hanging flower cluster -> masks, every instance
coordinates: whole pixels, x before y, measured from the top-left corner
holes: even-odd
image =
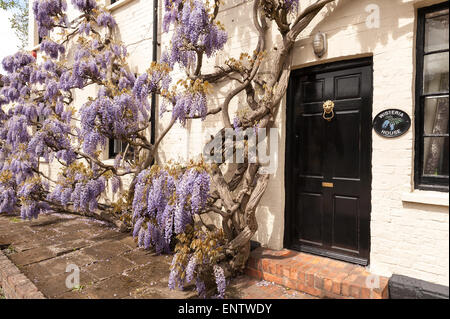
[[[203,164],[191,164],[188,168],[172,167],[161,168],[157,165],[141,172],[138,177],[132,206],[134,225],[133,237],[138,237],[138,244],[146,248],[153,246],[158,253],[170,251],[173,236],[184,232],[187,226],[193,223],[193,215],[201,212],[206,206],[210,188],[210,178]]]
[[[139,76],[134,83],[133,89],[132,90],[133,94],[138,101],[143,104],[149,109],[150,107],[148,104],[148,94],[153,93],[160,92],[158,93],[168,92],[170,84],[172,80],[170,73],[171,70],[166,63],[160,63],[152,62],[150,68],[144,73]]]
[[[2,62],[3,69],[8,73],[2,77],[2,81],[4,82],[3,87],[0,91],[1,96],[0,99],[0,106],[21,100],[22,101],[24,97],[28,95],[29,91],[27,84],[30,80],[31,75],[33,71],[33,66],[35,62],[34,57],[27,53],[19,52],[13,55],[5,57]]]
[[[200,117],[203,121],[206,117],[207,111],[207,100],[206,96],[209,90],[210,84],[206,81],[194,80],[196,81],[188,80],[179,80],[177,84],[180,90],[169,93],[165,97],[173,104],[172,114],[172,118],[179,121],[184,126],[187,118]],[[165,112],[164,108],[161,112]]]
[[[7,158],[5,150],[1,150],[0,155],[0,213],[12,212],[16,210],[16,205],[18,202],[18,196],[16,192],[18,185],[22,185],[25,181],[33,176],[32,168],[35,163],[29,161],[27,154],[24,151],[23,144],[20,147],[20,152],[17,152],[14,157]]]
[[[43,123],[41,128],[29,141],[27,150],[28,154],[35,156],[37,158],[42,157],[51,162],[53,156],[69,165],[75,161],[76,156],[70,140],[68,136],[71,131],[71,126],[61,121],[56,120],[53,118],[48,118]]]
[[[286,11],[290,12],[298,8],[299,0],[283,0],[282,3],[283,7]]]
[[[169,288],[173,289],[178,288],[182,289],[187,284],[195,281],[197,292],[202,297],[206,297],[206,283],[212,275],[215,279],[217,287],[217,298],[224,298],[226,286],[226,281],[223,269],[217,263],[222,253],[225,242],[223,233],[221,229],[211,232],[206,232],[195,226],[188,225],[185,231],[177,236],[177,244],[175,248],[175,254],[172,261],[171,270],[169,277]]]
[[[64,26],[68,25],[67,17],[64,12],[67,8],[67,4],[65,0],[43,0],[39,1],[34,1],[32,7],[35,19],[37,23],[39,36],[42,37],[48,36],[50,32],[53,28],[59,24]]]
[[[49,205],[44,201],[38,200],[38,198],[42,198],[42,194],[48,190],[48,184],[43,184],[41,180],[37,177],[33,177],[26,180],[25,182],[20,184],[18,188],[17,194],[20,207],[20,214],[23,219],[30,219],[38,217],[39,213],[49,211],[50,209]]]
[[[98,97],[94,100],[84,104],[80,110],[81,120],[81,136],[83,140],[82,148],[84,152],[90,155],[94,155],[99,145],[105,145],[106,141],[106,137],[116,138],[124,138],[128,136],[132,136],[138,129],[138,120],[143,121],[142,115],[139,111],[139,107],[130,95],[125,93],[117,96],[111,97],[107,96],[104,90],[100,90]]]
[[[34,58],[27,53],[19,52],[11,56],[6,57],[2,62],[3,69],[8,73],[2,77],[3,87],[0,92],[0,208],[0,212],[13,212],[20,207],[22,218],[34,218],[42,209],[46,209],[41,201],[34,200],[33,196],[41,189],[34,176],[34,170],[37,166],[38,161],[27,152],[27,144],[30,140],[31,136],[28,128],[32,121],[37,118],[38,113],[35,107],[25,102],[30,92],[28,87],[35,62]]]
[[[93,211],[97,208],[100,195],[105,191],[106,183],[106,176],[98,176],[96,171],[88,168],[82,163],[74,163],[63,170],[63,172],[59,177],[58,182],[53,191],[48,194],[47,199],[58,203],[65,207],[72,203],[74,209],[88,212]]]
[[[65,52],[65,47],[62,45],[50,40],[43,40],[40,45],[40,50],[44,52],[49,56],[54,59],[58,59],[59,54],[64,54]]]
[[[96,0],[72,0],[72,3],[78,10],[87,12],[91,11],[96,8],[97,8],[97,5]]]
[[[116,26],[116,23],[114,19],[110,13],[106,12],[102,12],[98,17],[96,21],[99,26],[107,27],[111,27],[111,28]]]
[[[170,50],[162,56],[162,61],[166,62],[172,68],[177,62],[186,67],[195,61],[197,48],[204,51],[208,57],[212,56],[216,51],[222,49],[227,40],[227,34],[220,23],[211,18],[211,9],[208,4],[201,0],[165,0],[165,13],[163,23],[163,28],[164,32],[168,32],[170,25],[174,24],[174,33],[171,42]]]

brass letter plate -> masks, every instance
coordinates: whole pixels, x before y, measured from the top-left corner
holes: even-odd
[[[322,187],[333,188],[334,186],[334,184],[330,182],[322,182]]]

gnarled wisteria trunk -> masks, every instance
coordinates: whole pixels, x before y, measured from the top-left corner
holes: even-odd
[[[292,49],[298,35],[330,0],[320,0],[300,11],[298,0],[253,0],[253,22],[258,35],[258,42],[251,54],[243,53],[239,59],[230,58],[213,73],[203,73],[203,62],[222,50],[227,40],[226,29],[218,20],[220,1],[180,0],[164,0],[164,31],[174,28],[169,50],[163,52],[159,63],[152,62],[145,73],[134,76],[128,65],[126,48],[115,39],[113,30],[118,27],[112,15],[93,0],[72,0],[72,4],[80,11],[80,16],[69,23],[65,12],[67,6],[64,0],[36,0],[32,6],[42,41],[40,48],[46,57],[40,62],[24,51],[3,59],[3,67],[8,73],[2,77],[3,87],[0,94],[0,212],[17,211],[24,218],[35,218],[42,211],[56,211],[91,215],[131,222],[139,245],[162,253],[174,251],[169,284],[172,289],[194,281],[200,296],[210,295],[209,285],[214,282],[218,297],[224,297],[226,277],[243,271],[250,252],[250,240],[258,229],[255,213],[269,182],[270,174],[264,173],[260,158],[249,158],[249,142],[244,143],[247,152],[243,162],[233,166],[205,161],[171,164],[155,163],[161,142],[177,121],[184,126],[187,121],[203,119],[220,113],[223,127],[211,140],[225,142],[225,130],[271,129],[288,84]],[[159,94],[161,102],[160,115],[169,114],[172,119],[152,144],[147,137],[151,107],[147,98],[152,94]],[[115,159],[113,166],[102,161],[100,150],[109,139],[117,139],[128,145]],[[208,93],[223,82],[236,82],[217,108],[208,107]],[[96,95],[89,98],[78,111],[74,107],[74,92],[95,85],[98,89]],[[276,23],[282,40],[276,51],[266,46],[270,23]],[[229,107],[233,99],[242,92],[246,95],[246,102],[238,108],[249,110],[231,120]],[[57,177],[48,176],[40,168],[43,159],[57,165]],[[176,65],[185,71],[185,78],[173,84],[171,75]],[[270,74],[263,74],[260,69],[269,51],[272,57]],[[221,150],[220,159],[228,152],[237,153],[236,147]],[[116,194],[114,203],[106,196],[109,189]],[[204,155],[211,155],[209,142],[205,147]],[[225,178],[225,170],[231,170],[231,178]],[[124,187],[124,177],[130,180],[128,187]]]

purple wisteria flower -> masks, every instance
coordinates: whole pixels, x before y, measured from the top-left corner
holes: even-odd
[[[72,3],[78,10],[83,11],[90,11],[98,7],[97,6],[96,0],[71,0]]]
[[[199,116],[203,119],[207,118],[206,117],[207,111],[207,100],[205,94],[199,92],[193,93],[189,92],[185,92],[177,95],[175,99],[175,102],[172,113],[172,117],[177,120],[184,126],[186,122],[187,117]]]
[[[206,286],[204,282],[201,279],[197,278],[196,283],[196,289],[197,293],[201,299],[206,297]]]
[[[299,0],[283,0],[283,5],[284,9],[288,11],[288,12],[291,11],[295,10],[298,6]]]
[[[44,40],[40,45],[40,49],[52,58],[57,59],[59,55],[59,54],[63,54],[65,53],[65,49],[63,45],[57,43],[50,40]]]
[[[152,245],[158,247],[157,251],[167,251],[174,235],[184,232],[188,224],[192,224],[192,216],[201,212],[207,204],[210,188],[210,177],[206,171],[201,171],[195,168],[192,168],[185,171],[175,178],[166,171],[161,169],[158,173],[152,175],[150,170],[144,170],[138,175],[132,207],[133,211],[133,218],[135,221],[135,235],[142,226],[140,220],[146,217],[157,222],[149,228]]]
[[[226,285],[226,280],[223,269],[219,266],[218,265],[214,265],[213,267],[215,279],[216,281],[218,294],[216,298],[223,299],[225,295]]]
[[[16,54],[9,56],[5,57],[2,61],[2,65],[4,70],[10,73],[12,73],[16,72],[23,67],[32,63],[35,61],[35,58],[30,54],[23,52],[18,51]]]
[[[105,27],[112,27],[116,26],[116,22],[115,20],[110,13],[106,12],[103,12],[99,14],[96,21],[98,25]]]
[[[91,24],[88,22],[84,22],[80,24],[79,28],[79,32],[88,36],[90,34],[91,30]]]
[[[164,32],[168,32],[170,24],[174,24],[174,33],[171,42],[170,52],[163,54],[162,60],[172,67],[176,62],[186,67],[195,61],[196,55],[194,51],[185,49],[187,43],[194,47],[202,47],[208,57],[212,56],[216,51],[222,49],[226,42],[228,37],[226,32],[217,24],[209,18],[208,11],[203,1],[196,0],[192,1],[184,1],[179,0],[175,1],[165,1],[165,13],[163,21],[163,28]]]
[[[38,32],[41,37],[45,37],[49,35],[50,31],[58,24],[66,26],[68,23],[67,16],[63,13],[67,9],[67,5],[65,0],[35,0],[33,3],[32,8],[34,15],[38,28]]]
[[[15,190],[11,187],[9,187],[3,183],[0,183],[0,213],[9,213],[13,211],[14,211],[16,205],[17,199]]]
[[[195,267],[197,266],[197,261],[195,256],[192,256],[189,260],[189,261],[186,267],[186,278],[187,282],[191,282],[194,278]]]

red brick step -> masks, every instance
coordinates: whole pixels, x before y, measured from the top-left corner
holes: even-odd
[[[318,297],[327,298],[362,299],[384,299],[388,298],[388,278],[371,274],[366,268],[356,265],[319,256],[317,256],[285,249],[276,251],[260,247],[252,251],[246,270],[246,274],[259,280],[265,280]]]

